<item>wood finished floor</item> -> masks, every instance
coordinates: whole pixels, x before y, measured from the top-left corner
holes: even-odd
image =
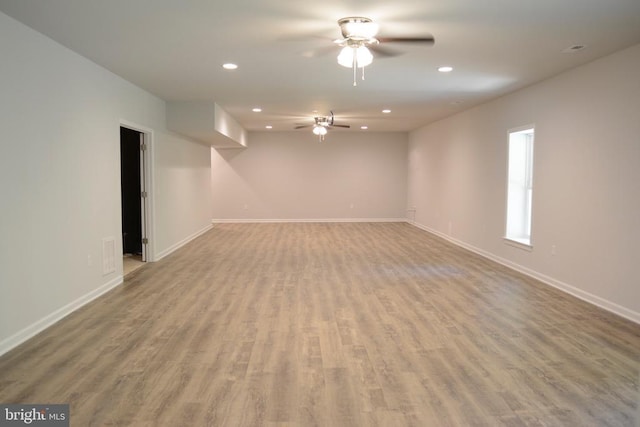
[[[126,276],[130,273],[143,266],[145,264],[142,260],[142,256],[140,255],[125,254],[123,257],[123,275]]]
[[[408,224],[338,224],[306,223],[298,224],[222,224],[158,263],[149,263],[127,276],[124,284],[66,318],[43,333],[0,358],[0,403],[71,403],[71,426],[521,426],[633,426],[639,424],[640,325],[629,322],[447,243]]]

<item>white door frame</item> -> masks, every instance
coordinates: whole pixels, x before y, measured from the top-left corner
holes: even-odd
[[[141,159],[140,163],[141,169],[141,182],[144,186],[146,193],[146,197],[141,197],[142,211],[142,226],[143,238],[147,237],[147,244],[143,244],[143,261],[150,262],[155,261],[155,234],[154,195],[153,152],[154,145],[153,140],[153,130],[149,128],[121,119],[120,122],[120,127],[130,129],[141,133],[141,138],[145,145],[146,149],[141,152]]]

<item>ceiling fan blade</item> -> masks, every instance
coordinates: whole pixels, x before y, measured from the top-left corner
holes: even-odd
[[[331,124],[333,125],[329,125],[329,127],[335,127],[348,128],[352,127],[349,125],[345,125],[335,124]]]
[[[371,51],[378,57],[392,57],[397,56],[402,54],[403,53],[396,50],[383,47],[382,47],[378,45],[371,45],[366,47],[370,48],[368,49]]]
[[[294,129],[298,129],[307,128],[314,126],[315,125],[299,125],[294,128]]]
[[[430,36],[418,37],[377,37],[378,41],[382,43],[392,43],[390,42],[399,43],[423,43],[431,45],[435,44],[435,40],[433,36],[429,35]]]
[[[332,46],[328,46],[320,48],[309,50],[302,52],[302,56],[306,58],[315,58],[327,55],[332,53],[339,52],[336,48],[336,47],[337,46],[333,45]]]

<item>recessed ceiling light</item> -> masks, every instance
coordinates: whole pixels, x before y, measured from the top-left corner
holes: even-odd
[[[361,126],[360,128],[363,130],[367,130],[368,128],[368,126]]]
[[[261,108],[257,107],[255,108],[253,108],[252,111],[255,112],[261,112],[262,110]]]
[[[391,110],[389,109],[385,109],[381,111],[383,112],[381,113],[389,114],[387,113],[391,113]]]
[[[453,69],[453,67],[449,66],[442,66],[438,68],[438,71],[443,73],[447,73],[452,71]]]
[[[267,129],[271,129],[274,127],[270,125],[266,125],[265,128]]]
[[[224,65],[223,63],[223,68],[229,70],[234,70],[238,68],[238,65],[231,63],[225,63]]]

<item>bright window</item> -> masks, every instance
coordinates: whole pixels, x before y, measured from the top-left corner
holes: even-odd
[[[509,149],[507,202],[506,239],[531,247],[532,194],[533,188],[532,174],[533,170],[533,159],[534,127],[513,131],[509,132]]]

